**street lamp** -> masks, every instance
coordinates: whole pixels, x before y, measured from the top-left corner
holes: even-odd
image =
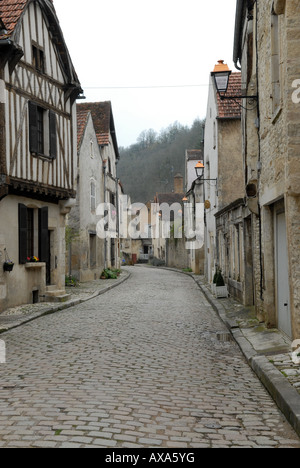
[[[231,74],[232,73],[227,64],[226,63],[225,65],[223,60],[219,60],[217,65],[215,66],[214,70],[211,74],[214,79],[215,85],[218,93],[226,93],[228,88],[229,82],[229,78]]]
[[[195,167],[196,174],[198,179],[202,177],[204,174],[204,169],[205,167],[201,161],[199,161]]]
[[[213,77],[216,89],[222,101],[223,100],[249,99],[258,100],[258,95],[254,95],[250,96],[244,95],[226,96],[226,95],[228,89],[230,76],[232,72],[226,63],[225,65],[223,60],[219,60],[217,65],[215,67],[213,72],[211,72],[211,76]]]
[[[213,181],[216,182],[216,187],[218,191],[218,180],[217,178],[211,179],[212,178],[206,179],[204,179],[204,171],[205,167],[201,161],[200,161],[196,164],[195,169],[198,181],[209,182]]]

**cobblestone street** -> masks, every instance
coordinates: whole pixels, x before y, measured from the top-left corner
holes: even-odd
[[[6,344],[7,364],[0,364],[0,447],[112,447],[141,448],[145,447],[188,448],[245,447],[300,448],[300,440],[246,362],[235,342],[226,340],[227,330],[192,279],[174,272],[143,267],[130,268],[131,277],[123,284],[101,296],[70,309],[37,319],[1,335]]]

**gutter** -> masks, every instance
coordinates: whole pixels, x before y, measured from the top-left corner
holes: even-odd
[[[243,15],[243,12],[245,4],[245,0],[237,0],[236,11],[235,29],[234,42],[233,61],[235,65],[235,67],[239,70],[241,70],[241,68],[238,64],[238,62],[241,63],[241,53],[242,31],[243,20],[242,22]]]

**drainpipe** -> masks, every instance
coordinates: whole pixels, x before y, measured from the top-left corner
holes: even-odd
[[[103,166],[104,184],[104,203],[106,203],[106,171],[107,165],[106,167],[107,160],[103,160]],[[107,239],[105,235],[104,242],[104,268],[107,269]]]
[[[120,222],[119,203],[119,180],[116,176],[115,182],[116,192],[116,216],[117,220],[116,224],[117,240],[117,251],[116,266],[118,269],[119,265],[120,251],[119,247],[120,241]]]
[[[258,0],[255,1],[256,7],[256,29],[255,33],[256,41],[256,75],[257,89],[256,89],[258,97],[257,104],[257,121],[258,143],[258,165],[257,169],[258,181],[258,198],[259,220],[259,237],[260,259],[260,298],[262,302],[264,299],[263,295],[264,277],[263,267],[262,236],[262,215],[260,201],[260,186],[261,164],[261,148],[260,131],[261,127],[260,122],[260,104],[259,97],[260,93],[259,86],[259,69],[258,38]]]
[[[243,20],[243,11],[245,0],[237,0],[236,13],[235,26],[234,47],[233,61],[235,65],[235,66],[239,71],[242,68],[238,65],[238,61],[239,63],[241,59],[240,55],[241,51],[242,26],[243,24],[242,18]]]

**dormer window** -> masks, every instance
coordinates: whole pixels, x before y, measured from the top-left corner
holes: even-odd
[[[37,71],[41,73],[45,73],[45,68],[44,51],[40,48],[35,45],[32,45],[32,52],[33,62],[33,66]]]

